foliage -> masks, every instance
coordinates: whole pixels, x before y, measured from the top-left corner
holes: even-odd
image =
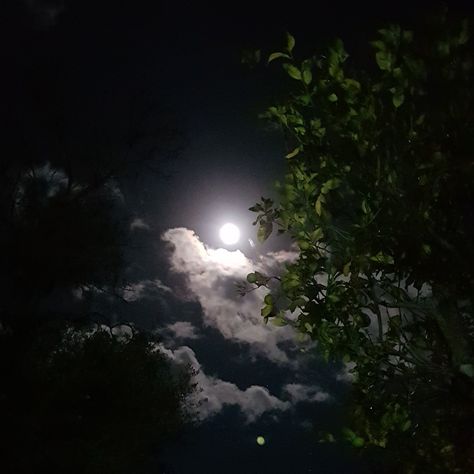
[[[99,473],[108,472],[118,473],[141,472],[157,456],[158,450],[164,441],[176,435],[189,418],[183,403],[186,395],[193,390],[190,371],[187,367],[174,368],[161,352],[156,349],[156,341],[148,335],[130,331],[120,336],[108,327],[75,328],[69,325],[61,328],[45,327],[34,334],[17,336],[5,334],[1,335],[0,346],[2,381],[0,392],[3,408],[1,428],[2,436],[1,472]]]
[[[318,351],[327,359],[341,360],[354,366],[352,425],[339,435],[358,449],[389,448],[404,454],[396,462],[407,472],[452,472],[474,469],[473,353],[474,341],[473,295],[474,283],[474,219],[472,214],[474,171],[473,59],[467,21],[453,22],[442,15],[417,33],[393,25],[380,30],[372,44],[374,61],[363,68],[352,62],[340,39],[323,54],[299,61],[293,54],[295,40],[288,34],[285,50],[268,55],[268,62],[281,64],[290,91],[284,100],[268,108],[263,117],[279,126],[288,142],[287,173],[283,183],[278,185],[281,201],[276,205],[266,198],[250,209],[257,213],[258,237],[263,242],[275,228],[291,236],[300,249],[298,260],[288,265],[265,300],[261,316],[280,325],[292,324],[297,332],[318,342]],[[272,276],[251,274],[246,278],[250,285],[267,286]]]
[[[30,38],[27,55],[16,54],[24,49],[14,41],[6,47],[5,87],[1,89],[2,155],[0,162],[0,244],[3,251],[0,272],[0,396],[1,472],[30,473],[34,472],[81,473],[159,472],[156,453],[165,440],[176,435],[189,418],[183,409],[183,397],[192,390],[189,370],[176,368],[156,350],[154,335],[132,331],[131,337],[124,338],[115,334],[118,329],[73,327],[68,321],[88,318],[92,314],[105,322],[117,317],[112,311],[100,312],[108,295],[119,296],[123,285],[125,256],[131,235],[132,202],[141,202],[148,187],[147,178],[165,174],[162,161],[179,153],[184,141],[169,116],[157,103],[157,97],[144,91],[140,92],[113,88],[97,102],[99,88],[68,73],[70,61],[45,61],[45,43],[61,43],[64,32],[56,29],[36,35],[23,20],[11,23],[20,36]],[[68,51],[64,45],[58,51]]]
[[[124,227],[119,220],[118,203],[111,190],[105,185],[91,193],[85,186],[71,185],[69,175],[60,170],[45,166],[26,169],[17,180],[5,206],[9,211],[2,215],[4,225],[0,237],[1,244],[10,250],[5,256],[0,274],[1,289],[6,296],[0,304],[0,319],[5,324],[17,326],[31,323],[31,319],[37,319],[39,302],[56,290],[70,290],[84,284],[112,287],[118,279],[122,261],[122,248],[125,234]]]

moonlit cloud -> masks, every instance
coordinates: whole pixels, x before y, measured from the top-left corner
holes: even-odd
[[[144,280],[129,284],[123,291],[123,298],[128,302],[135,302],[139,300],[149,299],[153,299],[159,297],[164,293],[171,293],[171,289],[165,285],[159,280],[155,279],[156,280]]]
[[[291,363],[281,344],[294,340],[294,332],[290,327],[276,328],[264,325],[260,310],[266,290],[262,288],[252,292],[244,297],[239,296],[235,289],[235,283],[245,280],[247,274],[257,270],[264,273],[274,271],[286,261],[295,257],[294,252],[276,252],[267,254],[255,263],[238,250],[231,252],[225,249],[215,249],[205,246],[194,232],[185,228],[177,228],[166,231],[161,238],[170,245],[170,262],[172,271],[185,277],[187,289],[201,305],[203,313],[203,321],[205,325],[215,328],[227,339],[237,342],[251,344],[250,350],[277,363]]]
[[[138,218],[133,219],[133,220],[130,224],[130,228],[132,231],[135,230],[148,230],[151,228],[150,227],[143,219],[136,217]]]
[[[187,346],[179,347],[173,351],[160,345],[159,349],[178,364],[190,365],[196,372],[194,378],[199,387],[190,401],[191,405],[197,407],[199,418],[204,420],[219,413],[227,406],[237,406],[245,417],[248,423],[254,422],[265,413],[275,411],[284,411],[291,408],[291,402],[281,400],[269,392],[267,388],[253,384],[244,390],[242,390],[234,384],[206,374],[199,363],[193,350]]]
[[[166,330],[172,333],[172,337],[180,339],[196,339],[201,336],[196,332],[196,328],[190,322],[184,321],[178,321],[170,325],[166,326]]]
[[[288,384],[284,386],[284,390],[290,398],[293,404],[301,402],[320,402],[327,401],[331,396],[326,392],[322,391],[319,387],[315,386],[306,385],[293,383],[294,384]]]
[[[357,365],[353,362],[348,362],[350,363],[345,363],[342,370],[336,374],[336,380],[343,382],[349,383],[354,381],[355,377],[353,370],[356,366]]]
[[[130,340],[133,336],[133,332],[132,328],[128,325],[122,325],[117,325],[111,328],[111,334],[115,336],[118,340],[123,341]]]

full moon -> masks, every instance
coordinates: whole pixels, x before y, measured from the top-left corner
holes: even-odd
[[[220,228],[219,235],[224,244],[228,245],[232,245],[236,244],[239,240],[240,236],[240,232],[237,226],[231,223],[226,223]]]

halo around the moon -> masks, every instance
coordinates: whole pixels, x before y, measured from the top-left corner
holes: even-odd
[[[219,235],[224,244],[229,245],[234,245],[239,241],[240,237],[240,231],[237,226],[231,223],[226,223],[220,228]]]

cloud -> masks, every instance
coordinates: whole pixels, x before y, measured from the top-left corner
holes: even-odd
[[[172,333],[174,338],[185,339],[196,339],[200,337],[200,335],[196,333],[196,328],[189,322],[183,321],[179,321],[169,325],[165,327],[168,331]]]
[[[161,238],[170,245],[170,261],[172,271],[184,276],[187,289],[201,305],[203,313],[203,321],[205,325],[215,328],[226,338],[235,342],[251,344],[250,349],[256,353],[278,363],[291,363],[281,344],[294,340],[294,332],[290,327],[276,328],[264,325],[260,312],[262,302],[267,290],[261,288],[243,297],[239,296],[235,289],[235,283],[245,280],[247,274],[256,270],[271,274],[286,261],[295,257],[294,252],[275,252],[267,254],[255,262],[246,257],[240,250],[230,251],[223,249],[215,249],[205,246],[194,232],[185,228],[176,228],[167,230]]]
[[[143,219],[139,218],[136,218],[131,222],[130,227],[130,228],[132,231],[137,229],[142,230],[148,230],[151,228],[150,227]]]
[[[159,298],[163,293],[170,293],[171,289],[162,283],[158,278],[154,280],[144,280],[129,284],[123,291],[123,298],[128,302],[135,302],[139,300]]]
[[[193,350],[187,346],[182,346],[174,350],[167,349],[161,344],[159,349],[178,364],[190,365],[196,372],[194,379],[198,386],[198,390],[189,401],[191,405],[197,407],[199,418],[204,420],[217,414],[227,406],[237,406],[245,417],[248,423],[254,422],[265,413],[275,411],[284,411],[291,408],[291,403],[280,399],[269,392],[267,388],[257,385],[252,385],[243,390],[234,384],[206,374],[199,363]]]
[[[134,333],[132,327],[126,324],[120,324],[111,328],[111,334],[116,337],[119,341],[124,341],[128,340],[132,338]]]
[[[349,383],[354,381],[355,380],[355,376],[353,370],[356,366],[355,362],[350,362],[346,363],[345,362],[342,370],[336,374],[336,380],[339,381]]]
[[[321,402],[329,400],[330,396],[327,392],[321,391],[319,387],[315,386],[306,385],[293,383],[294,384],[288,384],[284,386],[284,392],[286,392],[290,398],[291,402],[294,404],[301,402]]]

